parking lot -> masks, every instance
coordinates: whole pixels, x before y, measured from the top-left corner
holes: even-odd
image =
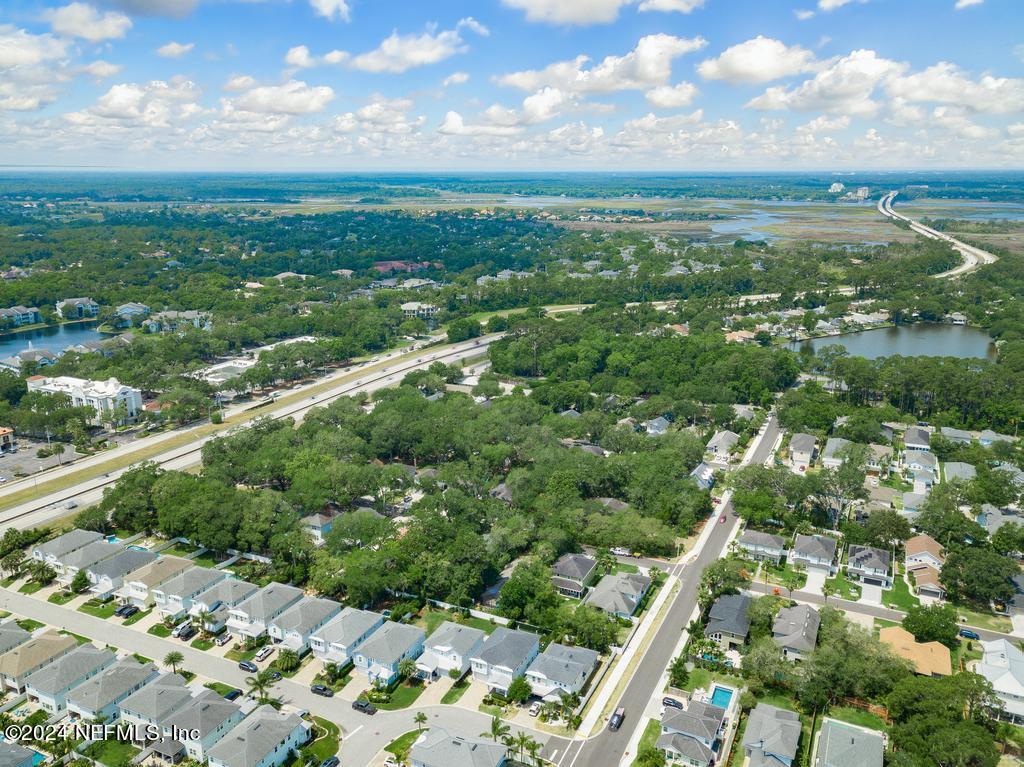
[[[0,454],[0,476],[3,482],[11,481],[19,475],[30,475],[63,464],[69,463],[83,455],[75,450],[73,445],[63,443],[65,452],[59,456],[54,455],[46,458],[37,458],[37,451],[47,446],[45,440],[36,440],[18,435],[17,443],[18,447],[17,452],[12,452]]]

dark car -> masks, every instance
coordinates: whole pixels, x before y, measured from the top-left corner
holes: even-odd
[[[243,660],[238,663],[238,667],[242,670],[251,673],[257,673],[259,670],[255,663],[247,660]]]
[[[114,615],[119,617],[123,617],[126,611],[133,606],[129,605],[123,605],[114,611]]]
[[[321,761],[320,767],[338,767],[340,761],[337,756],[331,756]]]
[[[140,608],[134,605],[130,605],[119,614],[123,618],[129,618],[139,613],[140,612]]]
[[[313,684],[311,687],[311,692],[317,695],[330,698],[334,696],[334,691],[325,685],[321,684]]]
[[[275,670],[271,669],[267,671],[269,678],[273,681],[279,681],[282,677],[281,673]]]
[[[960,636],[970,640],[979,640],[981,639],[980,635],[976,632],[970,629],[965,628],[961,628],[958,632]]]
[[[196,628],[193,626],[186,626],[180,633],[178,638],[183,641],[187,641],[193,638],[198,633]]]
[[[683,704],[678,700],[674,698],[670,697],[664,697],[662,703],[664,706],[679,709],[683,709]]]
[[[374,715],[377,711],[376,707],[367,701],[361,700],[357,700],[352,703],[353,709],[368,715]]]
[[[618,707],[611,717],[609,723],[609,729],[612,731],[617,731],[621,726],[625,717],[625,709],[622,707]]]
[[[224,698],[230,701],[234,701],[242,695],[242,691],[238,689],[233,689],[225,694]]]

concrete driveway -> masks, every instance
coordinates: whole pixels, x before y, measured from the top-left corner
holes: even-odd
[[[808,568],[806,572],[807,578],[806,585],[800,590],[816,595],[823,596],[823,588],[828,575],[825,571],[812,568]]]
[[[882,605],[882,587],[861,583],[862,591],[860,602],[872,605]]]

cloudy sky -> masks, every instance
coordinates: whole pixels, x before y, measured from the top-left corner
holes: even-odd
[[[898,168],[1024,168],[1024,29],[1021,0],[360,0],[4,0],[0,5],[0,164],[75,165],[132,169],[507,170],[640,170]]]

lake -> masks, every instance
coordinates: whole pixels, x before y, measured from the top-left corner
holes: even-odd
[[[97,322],[84,322],[11,333],[0,337],[0,358],[5,358],[29,348],[30,344],[35,349],[43,349],[58,353],[69,346],[85,342],[101,340],[110,336],[96,331]]]
[[[794,350],[809,348],[814,351],[829,345],[841,345],[853,356],[859,356],[871,359],[895,355],[906,356],[948,356],[962,358],[995,358],[995,347],[987,333],[977,328],[937,323],[918,323],[907,325],[867,330],[838,336],[828,336],[790,344]]]

